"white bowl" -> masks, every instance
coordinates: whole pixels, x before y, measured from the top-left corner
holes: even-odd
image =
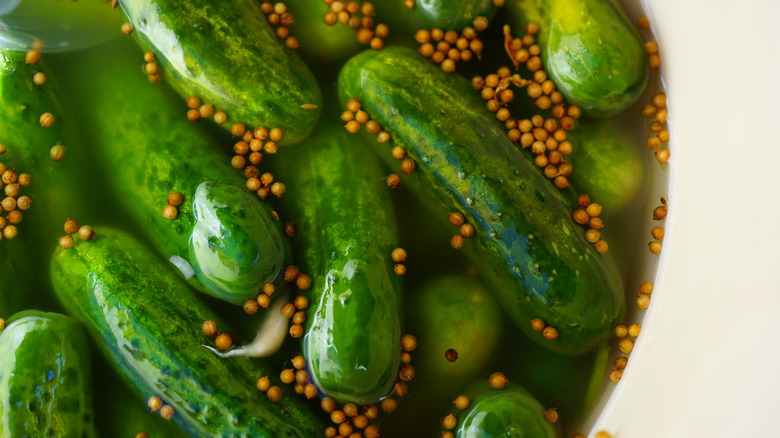
[[[644,0],[644,7],[658,37],[670,111],[669,215],[652,301],[623,377],[610,396],[586,424],[584,430],[604,430],[619,438],[698,437],[777,437],[777,396],[780,392],[780,373],[774,368],[780,359],[780,344],[774,318],[780,310],[780,196],[774,192],[780,149],[774,130],[780,120],[772,113],[780,99],[780,40],[773,29],[780,12],[780,3],[771,0],[729,1]]]

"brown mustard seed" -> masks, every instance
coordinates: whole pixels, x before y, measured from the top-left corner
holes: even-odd
[[[68,218],[65,223],[63,227],[65,233],[69,235],[74,234],[78,232],[79,226],[77,222],[69,218]]]
[[[150,410],[150,411],[154,412],[158,410],[162,407],[163,404],[161,398],[158,396],[152,396],[148,398],[147,402],[147,406]]]
[[[219,333],[215,339],[215,343],[216,347],[220,350],[226,350],[231,347],[233,343],[232,339],[230,335],[226,333]]]
[[[415,370],[413,366],[409,364],[401,364],[398,374],[400,380],[404,382],[408,382],[414,379],[415,375]]]
[[[401,347],[404,351],[409,352],[414,351],[417,346],[417,341],[416,337],[410,334],[404,334],[401,339]]]
[[[182,204],[183,200],[183,196],[181,193],[177,192],[172,192],[167,195],[166,200],[169,205],[177,207]]]
[[[95,233],[92,227],[88,225],[84,225],[79,228],[77,233],[80,240],[85,241],[93,240],[95,237]]]
[[[297,230],[297,225],[293,222],[287,221],[289,222],[285,222],[283,226],[283,230],[286,236],[290,237],[294,237],[297,233],[298,229]]]
[[[217,335],[218,331],[218,327],[216,322],[212,320],[208,320],[203,322],[201,329],[204,335],[210,338],[212,338]]]
[[[549,340],[554,340],[558,338],[559,337],[559,333],[557,329],[551,326],[546,326],[542,331],[543,337]]]
[[[269,388],[266,393],[268,399],[272,402],[277,402],[281,400],[284,391],[281,387],[277,386],[274,385]]]
[[[491,387],[495,389],[499,390],[504,388],[508,382],[508,380],[503,373],[499,372],[495,372],[490,375],[488,380]]]
[[[448,362],[454,362],[458,360],[459,355],[456,349],[451,348],[447,350],[446,350],[444,354],[445,358]]]
[[[658,221],[662,220],[666,217],[667,213],[667,207],[662,205],[655,208],[653,212],[653,219]]]
[[[171,205],[165,205],[162,210],[162,214],[164,218],[170,220],[175,219],[178,215],[178,209],[175,207]]]

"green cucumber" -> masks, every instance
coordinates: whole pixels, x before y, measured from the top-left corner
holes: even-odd
[[[301,236],[295,239],[300,246],[301,268],[313,277],[312,298],[303,345],[309,371],[317,387],[326,394],[338,400],[363,404],[372,403],[387,395],[393,388],[400,363],[400,342],[401,334],[399,281],[393,271],[392,251],[398,244],[397,231],[390,198],[379,161],[370,150],[371,144],[350,135],[337,123],[320,127],[315,133],[316,141],[308,141],[296,148],[294,157],[282,160],[276,168],[286,179],[290,196],[285,198],[289,217],[298,224]]]
[[[85,189],[94,184],[91,179],[94,175],[86,170],[83,151],[75,128],[70,122],[70,115],[63,109],[57,77],[42,61],[29,65],[25,63],[25,53],[11,50],[0,50],[0,118],[4,122],[0,133],[0,143],[8,149],[0,158],[6,170],[15,169],[18,174],[30,174],[32,184],[20,188],[19,196],[29,196],[33,205],[23,212],[22,221],[16,225],[17,235],[14,239],[4,238],[0,229],[0,315],[6,316],[32,306],[41,306],[47,299],[48,279],[35,267],[46,266],[51,255],[50,246],[64,233],[63,225],[70,216],[80,221],[90,219],[97,209],[89,208],[91,191]],[[66,154],[59,162],[50,159],[50,150],[55,144],[66,147]],[[55,121],[50,127],[41,127],[40,116],[47,112],[53,114]],[[34,85],[33,76],[36,72],[47,75],[47,81],[41,85]],[[8,225],[9,214],[0,207],[1,221]],[[0,182],[0,200],[6,197],[4,184]]]
[[[484,16],[490,19],[495,12],[495,7],[492,0],[416,0],[416,7],[421,13],[431,27],[447,29],[459,30],[466,26],[470,26],[474,19],[479,16]]]
[[[249,0],[235,0],[215,2],[208,0],[120,0],[120,4],[142,45],[154,51],[164,74],[174,88],[184,97],[194,95],[226,112],[231,121],[242,122],[251,127],[281,128],[284,132],[284,142],[289,145],[300,141],[311,131],[319,116],[319,107],[322,103],[319,88],[313,75],[295,52],[284,47],[258,6],[257,2]]]
[[[619,275],[609,255],[600,254],[584,239],[584,230],[571,219],[572,208],[531,162],[510,142],[464,78],[448,74],[413,51],[400,48],[388,48],[381,51],[367,51],[351,59],[344,67],[338,80],[341,101],[356,97],[362,102],[364,110],[382,125],[396,145],[403,145],[418,168],[404,180],[448,226],[448,212],[459,211],[476,229],[476,235],[465,242],[464,251],[479,270],[491,289],[498,293],[500,304],[527,334],[548,348],[566,354],[578,354],[594,348],[607,338],[623,313],[625,300]],[[548,341],[530,327],[530,320],[539,317],[561,334],[556,340]],[[380,154],[398,166],[387,151]]]
[[[474,387],[467,393],[470,403],[466,411],[459,414],[458,423],[455,433],[460,438],[509,437],[557,438],[557,434],[552,425],[544,419],[545,408],[526,390],[509,382],[503,389],[497,390],[490,387],[485,382]]]
[[[299,51],[303,57],[316,62],[342,60],[362,50],[362,46],[357,40],[356,31],[348,26],[338,23],[332,26],[325,24],[323,17],[331,8],[320,0],[298,0],[289,3],[288,8],[295,18],[295,25],[292,29],[292,34],[296,36],[300,43]],[[318,77],[322,69],[318,68]]]
[[[245,178],[230,166],[228,157],[221,152],[201,127],[186,121],[172,92],[161,84],[150,84],[137,69],[133,59],[138,55],[130,42],[100,47],[76,58],[77,69],[69,70],[69,81],[80,94],[92,96],[90,111],[82,111],[81,124],[92,145],[96,163],[112,170],[110,180],[118,199],[131,211],[159,252],[176,264],[194,287],[208,294],[232,303],[240,304],[255,297],[262,284],[276,279],[289,253],[279,222],[272,220],[270,206],[245,189]],[[162,210],[170,192],[180,192],[184,198],[174,221],[163,217]],[[93,72],[87,79],[81,77],[84,67]]]
[[[488,290],[477,280],[463,276],[448,276],[430,282],[412,292],[411,316],[418,342],[418,349],[413,353],[417,375],[427,377],[416,384],[424,386],[427,393],[440,394],[448,399],[458,395],[453,393],[473,380],[479,372],[483,371],[499,343],[503,320],[500,308]],[[457,360],[446,359],[446,352],[451,349],[457,353]]]
[[[202,346],[206,339],[201,330],[202,321],[216,320],[222,332],[230,332],[229,328],[215,316],[159,258],[129,235],[109,228],[95,227],[96,239],[79,243],[67,250],[58,250],[52,260],[51,273],[56,294],[67,310],[85,325],[89,334],[101,351],[143,399],[156,394],[176,411],[172,421],[194,436],[312,437],[321,434],[324,428],[312,414],[289,396],[275,404],[255,388],[255,379],[267,375],[276,383],[276,372],[263,363],[245,358],[222,359]]]
[[[633,127],[622,120],[612,118],[608,119],[591,119],[583,118],[578,121],[576,128],[568,133],[568,138],[574,145],[575,151],[566,158],[572,165],[574,170],[570,178],[571,185],[580,193],[587,193],[593,201],[605,207],[605,213],[611,215],[618,214],[630,206],[642,190],[646,179],[648,163],[638,142]]]
[[[587,115],[605,117],[614,115],[624,110],[640,96],[647,82],[649,71],[647,56],[638,34],[620,7],[612,0],[510,0],[507,5],[516,31],[525,28],[525,24],[530,21],[538,23],[540,27],[539,42],[542,48],[542,56],[547,72],[570,103],[580,106]]]
[[[87,340],[82,328],[75,320],[65,315],[35,311],[23,311],[8,319],[6,328],[0,332],[0,437],[95,437],[90,374],[90,359]]]

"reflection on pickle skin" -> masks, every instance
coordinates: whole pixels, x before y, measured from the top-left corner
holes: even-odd
[[[193,204],[195,223],[190,239],[190,260],[196,276],[210,291],[226,300],[239,304],[256,296],[259,286],[276,278],[281,270],[285,254],[285,250],[281,235],[269,216],[248,192],[240,188],[207,180],[196,188]]]

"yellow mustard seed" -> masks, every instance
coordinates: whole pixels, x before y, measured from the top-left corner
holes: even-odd
[[[333,413],[336,407],[336,402],[333,398],[329,397],[326,397],[321,400],[320,405],[323,411],[327,413]]]
[[[150,410],[150,411],[154,412],[158,410],[163,406],[162,399],[158,396],[152,396],[148,398],[147,402],[147,406]]]
[[[171,205],[165,205],[162,210],[162,214],[165,219],[171,220],[175,219],[178,215],[178,209],[175,207]]]
[[[270,297],[268,294],[264,293],[259,293],[256,299],[259,307],[267,309],[270,305]]]
[[[195,109],[192,109],[188,110],[186,115],[188,120],[189,121],[194,122],[200,119],[201,115],[199,110]]]
[[[182,204],[183,200],[183,195],[179,192],[172,192],[167,195],[166,200],[168,204],[172,206],[177,207]]]
[[[457,421],[456,417],[452,414],[449,414],[443,419],[442,424],[443,428],[450,430],[455,428],[457,425]]]
[[[219,333],[215,339],[215,343],[216,347],[220,350],[226,350],[230,348],[233,344],[232,338],[229,334],[225,333]]]
[[[60,237],[59,242],[59,246],[63,249],[68,249],[73,247],[74,243],[72,236],[68,235]]]
[[[622,370],[614,369],[613,368],[608,375],[609,380],[614,383],[617,383],[621,380],[622,376]]]
[[[470,404],[470,399],[465,395],[458,395],[453,402],[453,403],[457,409],[462,410],[467,409]]]
[[[295,373],[293,369],[285,369],[281,371],[280,376],[281,383],[290,384],[295,380]]]
[[[465,241],[462,235],[458,234],[454,235],[453,235],[450,241],[451,247],[454,249],[458,249],[462,248],[465,242]]]
[[[213,116],[214,115],[213,106],[212,104],[203,104],[205,105],[201,105],[198,109],[199,113],[202,118],[208,118]]]
[[[259,309],[259,305],[256,299],[249,299],[244,302],[242,307],[245,312],[246,313],[251,315],[256,313]]]
[[[669,161],[670,155],[670,151],[667,149],[661,149],[657,151],[656,151],[655,155],[658,162],[662,164],[666,163]]]
[[[66,149],[61,145],[54,145],[50,150],[50,159],[54,161],[59,161],[64,157]]]
[[[402,160],[401,159],[401,163],[400,167],[403,172],[407,174],[411,174],[415,169],[416,165],[414,161],[411,158],[407,157]]]
[[[31,198],[25,195],[18,197],[17,200],[17,208],[20,210],[24,211],[30,208],[32,203],[32,202]]]
[[[405,249],[401,248],[396,248],[392,250],[391,255],[392,260],[396,263],[405,263],[407,259],[408,255]]]
[[[84,225],[80,227],[79,228],[77,234],[80,240],[85,241],[93,240],[95,237],[95,233],[92,227],[88,225]]]
[[[48,112],[44,112],[39,118],[39,123],[41,127],[49,127],[53,125],[55,121],[55,117],[52,113]]]
[[[651,253],[652,253],[656,255],[660,254],[660,253],[662,249],[662,243],[659,241],[653,241],[648,243],[648,247]]]
[[[271,385],[270,386],[270,381],[268,377],[264,376],[259,378],[256,382],[256,386],[259,391],[264,392],[268,391]]]
[[[397,403],[395,399],[389,397],[382,400],[381,405],[382,410],[389,414],[395,411],[397,407]]]
[[[631,339],[626,338],[619,340],[618,347],[619,351],[624,354],[630,354],[633,349],[634,343]]]
[[[547,409],[543,414],[543,415],[545,419],[548,423],[556,423],[558,419],[559,415],[555,409]]]
[[[306,296],[302,295],[299,295],[294,299],[293,304],[295,308],[299,310],[303,310],[307,308],[309,305],[309,300]]]
[[[134,436],[134,438],[150,438],[149,434],[147,432],[143,431],[138,431]]]
[[[314,384],[309,383],[304,385],[304,394],[307,399],[312,399],[318,396],[318,390]]]
[[[611,434],[605,431],[598,431],[594,437],[595,438],[613,438]]]
[[[408,392],[408,385],[404,382],[398,381],[400,382],[396,382],[394,386],[393,393],[396,397],[404,397]]]
[[[390,189],[394,189],[399,187],[400,186],[402,182],[401,177],[397,174],[393,173],[389,175],[388,175],[386,179],[386,184]]]
[[[339,436],[347,437],[351,435],[352,431],[352,426],[350,422],[342,422],[338,427]]]
[[[642,294],[650,295],[653,291],[654,287],[653,283],[646,281],[641,283],[638,289]]]
[[[652,228],[651,233],[652,237],[657,240],[662,240],[665,234],[665,232],[664,228],[660,226],[657,226]]]
[[[665,206],[659,206],[654,209],[653,214],[653,219],[658,221],[662,220],[666,217],[667,213],[667,207]]]
[[[275,386],[271,386],[266,392],[266,395],[268,399],[272,402],[277,402],[281,400],[284,390],[278,386],[273,385]]]
[[[34,84],[38,85],[42,85],[46,82],[47,78],[46,74],[42,72],[38,72],[33,75],[33,80]]]
[[[468,238],[474,236],[475,232],[475,230],[474,226],[468,223],[464,223],[460,228],[460,233],[464,238]]]
[[[627,365],[628,360],[627,357],[623,356],[618,356],[613,363],[615,369],[620,370],[622,371]]]
[[[213,117],[215,122],[219,124],[223,124],[227,121],[227,117],[226,113],[220,110],[219,110],[215,112]]]
[[[628,329],[625,323],[620,323],[618,324],[617,324],[614,330],[615,336],[618,338],[625,338],[628,333]]]
[[[25,63],[29,65],[38,63],[40,61],[41,57],[41,52],[38,50],[34,49],[27,52],[26,51],[25,58]]]
[[[127,35],[131,34],[133,30],[133,26],[128,22],[126,22],[121,25],[120,29],[123,34]]]
[[[296,285],[298,289],[303,290],[308,290],[311,286],[311,278],[307,275],[302,273],[297,277],[296,281]]]
[[[639,335],[641,331],[641,325],[639,324],[631,324],[628,328],[628,335],[632,337],[637,338]]]
[[[648,308],[650,303],[650,297],[647,295],[641,294],[637,296],[636,300],[636,304],[638,308],[643,310]]]
[[[305,321],[307,317],[306,312],[302,311],[298,311],[296,312],[295,312],[292,318],[293,325],[294,324],[302,325]]]
[[[557,329],[551,326],[546,326],[542,331],[543,337],[549,340],[554,340],[558,338],[559,337],[559,333]]]
[[[490,385],[493,389],[499,390],[504,388],[508,382],[508,380],[504,374],[500,372],[495,372],[490,375],[488,380]]]
[[[408,382],[414,379],[415,375],[415,371],[414,367],[409,364],[401,364],[398,375],[400,380],[404,382]]]
[[[163,419],[167,420],[171,420],[174,416],[175,415],[175,411],[173,407],[169,405],[165,405],[160,408],[160,415]]]
[[[212,338],[216,336],[218,332],[218,327],[216,322],[212,320],[208,320],[203,322],[201,329],[203,334],[208,337]]]
[[[401,339],[401,346],[404,351],[409,352],[414,351],[417,346],[417,341],[416,337],[410,334],[404,334]]]

